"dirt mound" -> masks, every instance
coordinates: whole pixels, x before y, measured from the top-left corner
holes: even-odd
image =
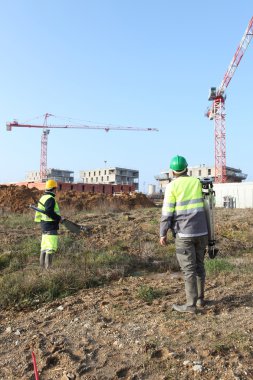
[[[97,193],[85,193],[74,191],[68,191],[66,192],[58,192],[56,198],[59,202],[61,210],[70,209],[80,211],[85,210],[90,211],[94,210],[101,211],[105,210],[114,211],[124,211],[144,207],[154,207],[154,203],[143,194],[136,193],[132,194],[127,194],[123,193],[118,195],[109,195]],[[0,208],[3,212],[7,211],[24,213],[27,209],[29,204],[36,204],[43,192],[35,188],[30,189],[24,186],[0,186]]]
[[[97,193],[84,193],[73,191],[61,193],[57,193],[57,198],[62,209],[72,208],[79,211],[83,210],[92,211],[90,210],[103,211],[105,210],[110,211],[124,211],[144,207],[154,207],[154,203],[151,201],[143,194],[135,193],[137,194],[127,194],[123,193],[115,196]]]
[[[0,208],[2,212],[8,211],[15,212],[23,212],[28,209],[29,204],[35,204],[39,197],[42,192],[35,188],[28,188],[25,186],[17,186],[13,185],[9,186],[3,185],[0,188]]]

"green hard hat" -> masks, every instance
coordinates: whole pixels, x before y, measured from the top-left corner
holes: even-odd
[[[170,162],[170,167],[173,171],[180,172],[187,168],[188,164],[186,160],[183,156],[179,156],[177,155],[172,158]]]

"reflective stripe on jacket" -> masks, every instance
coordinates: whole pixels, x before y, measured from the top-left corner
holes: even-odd
[[[166,236],[168,229],[172,229],[173,233],[181,237],[191,237],[205,235],[207,234],[207,224],[202,193],[202,186],[199,179],[185,175],[176,178],[166,186],[165,194],[164,198],[160,228],[160,236]]]
[[[42,222],[40,221],[49,222],[53,222],[54,220],[45,214],[40,212],[36,211],[35,216],[35,222]],[[45,211],[45,205],[46,201],[50,198],[52,198],[54,199],[53,195],[49,194],[44,194],[40,199],[39,203],[38,204],[38,208],[42,210],[43,211]],[[60,212],[59,207],[57,202],[55,200],[54,212],[58,215],[60,215]]]

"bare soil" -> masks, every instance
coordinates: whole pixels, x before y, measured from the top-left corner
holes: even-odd
[[[179,313],[172,311],[172,303],[183,303],[185,299],[183,278],[181,272],[158,271],[152,252],[158,245],[160,208],[147,208],[149,200],[145,201],[143,196],[142,203],[136,201],[122,202],[117,213],[111,212],[96,214],[76,214],[76,222],[94,225],[94,232],[87,242],[102,247],[106,247],[120,240],[124,242],[126,251],[134,254],[136,246],[132,241],[145,235],[145,244],[139,240],[143,255],[151,256],[154,272],[138,273],[134,276],[120,278],[105,286],[80,291],[75,295],[40,306],[37,310],[18,311],[13,309],[0,311],[0,380],[18,379],[23,380],[35,379],[31,352],[35,354],[40,380],[64,380],[73,379],[96,380],[164,380],[175,379],[240,380],[253,379],[253,290],[252,277],[253,259],[252,254],[253,242],[252,237],[253,229],[252,210],[235,210],[217,209],[216,214],[216,225],[218,245],[220,249],[219,258],[228,260],[234,267],[234,271],[210,273],[207,277],[206,297],[209,302],[204,308],[199,308],[196,315]],[[76,210],[80,211],[82,196],[66,194],[64,213],[68,213],[78,205]],[[150,303],[140,297],[139,290],[144,287],[152,288],[159,296]],[[16,208],[21,212],[22,197],[16,196]],[[0,190],[0,207],[6,211],[7,207]],[[10,239],[18,231],[9,231],[6,239]],[[72,205],[71,200],[75,197],[79,200]],[[24,204],[33,201],[31,196]],[[6,198],[9,190],[4,188]],[[100,203],[94,203],[103,210]],[[65,203],[62,197],[58,202]],[[172,236],[168,250],[173,242]],[[211,260],[207,256],[206,263]],[[0,239],[4,238],[2,233]]]
[[[147,198],[144,194],[138,193],[129,194],[125,193],[121,193],[114,195],[109,195],[97,193],[89,193],[74,191],[66,191],[68,192],[58,191],[56,197],[61,205],[61,209],[67,209],[69,208],[73,211],[80,211],[84,210],[88,211],[96,209],[102,209],[114,211],[121,211],[143,207],[153,207],[154,205],[152,201]],[[28,212],[28,207],[31,203],[36,205],[43,192],[35,188],[30,189],[24,186],[12,186],[0,185],[0,208],[3,213],[8,211],[21,213]]]

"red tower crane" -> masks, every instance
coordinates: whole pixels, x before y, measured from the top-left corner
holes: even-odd
[[[214,119],[215,129],[215,183],[222,183],[226,182],[227,178],[226,173],[226,145],[225,104],[226,97],[225,92],[246,50],[253,36],[253,16],[249,23],[238,47],[219,87],[217,90],[215,86],[210,89],[209,98],[208,100],[212,101],[212,105],[208,109],[206,115],[210,120]]]
[[[47,153],[48,135],[51,129],[69,128],[72,129],[96,129],[103,130],[107,132],[111,130],[139,131],[159,131],[155,128],[138,128],[134,127],[112,126],[92,126],[80,124],[76,125],[69,124],[67,125],[48,125],[48,118],[53,114],[46,113],[44,116],[44,121],[42,125],[30,124],[20,123],[15,120],[11,122],[6,123],[6,127],[7,131],[11,131],[13,127],[21,128],[25,127],[26,128],[42,128],[41,145],[40,168],[40,176],[41,182],[47,178]]]

